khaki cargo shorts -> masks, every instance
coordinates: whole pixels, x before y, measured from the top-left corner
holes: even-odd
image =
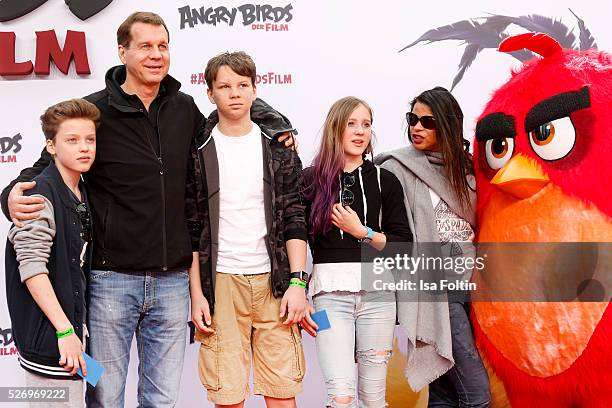
[[[300,332],[297,325],[285,326],[279,316],[281,299],[274,298],[271,291],[270,273],[251,275],[236,275],[217,272],[215,288],[215,303],[212,326],[216,333],[210,334],[197,332],[195,339],[201,343],[198,366],[201,381],[207,390],[208,399],[215,404],[226,405],[235,404],[245,400],[249,393],[249,378],[251,354],[253,358],[254,393],[275,398],[292,398],[302,391],[302,381],[305,370],[305,363]]]

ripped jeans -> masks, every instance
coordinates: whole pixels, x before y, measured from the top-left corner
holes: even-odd
[[[316,344],[319,363],[322,370],[329,398],[326,406],[337,408],[354,408],[358,407],[377,408],[386,407],[385,394],[388,361],[391,355],[396,315],[395,294],[390,291],[353,293],[349,292],[322,293],[315,295],[313,301],[316,311],[326,310],[332,328],[317,333]],[[357,381],[355,377],[355,362],[357,362]],[[358,399],[354,398],[356,387]]]

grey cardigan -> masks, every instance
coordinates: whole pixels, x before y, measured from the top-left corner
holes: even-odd
[[[439,242],[434,211],[429,192],[430,187],[440,196],[456,214],[467,221],[474,227],[475,223],[475,215],[473,211],[462,210],[440,166],[432,165],[424,153],[415,149],[411,145],[406,147],[379,155],[375,158],[375,162],[394,173],[402,184],[409,223],[414,235],[414,242]],[[407,302],[399,301],[397,306],[398,320],[408,339],[406,377],[411,387],[417,392],[446,372],[454,365],[448,304],[444,301],[429,301]],[[476,194],[471,194],[473,204]],[[419,299],[424,295],[419,294]],[[472,177],[469,181],[474,182]]]

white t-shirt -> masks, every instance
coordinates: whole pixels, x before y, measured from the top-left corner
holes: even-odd
[[[221,133],[216,125],[212,132],[216,147],[219,165],[220,189],[219,233],[219,245],[217,267],[217,272],[236,274],[248,274],[265,273],[271,271],[270,261],[265,242],[267,231],[265,219],[263,184],[263,160],[261,136],[261,129],[253,122],[252,129],[248,134],[240,136],[227,136]]]

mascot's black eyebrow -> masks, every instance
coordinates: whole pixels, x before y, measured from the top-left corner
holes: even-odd
[[[503,138],[514,138],[516,135],[516,131],[515,120],[513,116],[507,115],[501,112],[496,112],[488,115],[483,118],[477,123],[475,132],[476,140],[481,141],[485,141],[490,139]]]
[[[582,109],[590,107],[590,95],[588,86],[584,86],[580,90],[561,93],[546,99],[538,103],[530,109],[525,118],[525,131],[529,132],[542,125],[548,122],[568,116],[573,112]]]

